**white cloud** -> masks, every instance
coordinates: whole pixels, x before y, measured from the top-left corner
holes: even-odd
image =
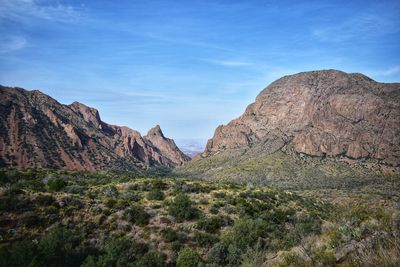
[[[0,37],[0,54],[6,53],[22,49],[25,47],[26,47],[27,43],[26,39],[21,36],[4,36]]]
[[[247,61],[233,60],[205,60],[205,61],[218,65],[229,67],[239,67],[250,66],[254,64],[252,63]]]
[[[0,0],[0,19],[7,19],[19,22],[29,22],[29,20],[33,18],[53,21],[64,22],[71,22],[75,21],[80,17],[80,13],[77,8],[70,5],[60,4],[62,3],[51,1],[23,0]]]
[[[368,71],[364,72],[371,76],[376,76],[387,77],[391,76],[398,75],[400,74],[400,66],[394,66],[386,68],[377,70],[375,70]]]
[[[330,24],[329,26],[322,26],[314,28],[311,32],[313,36],[317,38],[321,41],[328,42],[337,42],[350,41],[355,38],[360,39],[365,39],[380,36],[385,34],[397,32],[398,30],[398,26],[396,22],[397,19],[393,18],[389,16],[381,16],[374,14],[364,14],[352,17],[348,19],[341,20],[334,24]]]

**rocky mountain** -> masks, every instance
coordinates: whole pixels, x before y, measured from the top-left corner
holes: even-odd
[[[190,157],[184,154],[177,146],[174,141],[174,140],[167,138],[163,135],[162,131],[159,125],[156,125],[154,128],[150,129],[146,136],[144,136],[144,139],[148,141],[154,146],[158,148],[162,154],[166,156],[170,159],[174,161],[177,165],[182,165],[186,162],[190,160]]]
[[[228,164],[235,154],[236,156],[235,165],[252,158],[260,156],[274,160],[273,153],[279,154],[283,161],[279,168],[289,168],[287,162],[296,161],[300,162],[307,157],[312,161],[331,160],[351,163],[361,163],[365,166],[373,168],[379,166],[391,172],[398,172],[400,164],[400,83],[379,83],[359,73],[350,74],[335,70],[304,72],[284,77],[277,80],[264,89],[257,97],[255,101],[247,107],[243,115],[227,124],[219,126],[216,130],[213,138],[208,141],[205,151],[199,155],[189,168],[215,176],[227,170],[224,166],[229,166],[229,172],[234,173],[233,166]],[[261,176],[269,174],[277,176],[273,164],[265,163],[271,171],[263,170]],[[218,162],[218,158],[220,162],[217,168],[204,163]],[[291,155],[290,160],[283,155]]]
[[[19,88],[12,88],[0,86],[0,163],[2,167],[8,166],[25,167],[52,167],[84,170],[115,169],[125,170],[146,169],[153,166],[170,167],[181,165],[190,159],[178,149],[172,139],[165,138],[159,126],[152,129],[146,137],[142,137],[140,133],[127,127],[122,127],[108,124],[102,121],[97,110],[80,103],[75,102],[70,105],[63,105],[52,98],[36,90],[30,91]]]

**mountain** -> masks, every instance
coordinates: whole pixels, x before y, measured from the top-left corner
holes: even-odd
[[[205,145],[207,140],[205,140],[198,138],[192,138],[190,139],[175,139],[178,146],[185,154],[192,158],[193,158],[198,154],[202,153],[204,151]]]
[[[97,110],[75,101],[70,105],[64,105],[37,90],[29,91],[19,88],[12,88],[0,86],[0,167],[49,167],[85,170],[115,169],[124,170],[139,170],[151,167],[172,167],[181,165],[190,159],[183,154],[171,139],[165,138],[159,126],[152,129],[147,136],[142,137],[140,133],[127,127],[122,127],[108,124],[102,121]]]
[[[177,146],[174,141],[174,140],[167,138],[163,135],[162,131],[159,125],[156,125],[154,128],[150,129],[146,136],[144,136],[144,139],[148,141],[154,146],[158,148],[160,152],[171,160],[177,165],[182,165],[186,162],[190,160],[190,157],[184,154]]]
[[[305,177],[310,173],[323,176],[352,176],[355,169],[357,175],[367,172],[365,168],[375,171],[379,170],[388,173],[399,173],[400,161],[400,83],[379,83],[359,73],[350,74],[335,70],[324,70],[298,73],[278,79],[263,90],[252,104],[247,107],[243,115],[225,125],[220,125],[215,131],[213,138],[208,141],[205,151],[195,158],[194,162],[185,167],[181,171],[208,177],[221,178],[256,177],[262,180],[268,180]]]

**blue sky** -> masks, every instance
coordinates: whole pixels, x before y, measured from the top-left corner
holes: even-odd
[[[143,133],[156,124],[160,124],[165,134],[175,139],[190,138],[206,139],[211,137],[216,127],[240,115],[262,89],[274,80],[284,75],[302,71],[333,68],[351,72],[363,72],[379,82],[400,82],[400,1],[277,1],[191,0],[157,1],[98,0],[94,1],[0,0],[0,84],[40,90],[52,96],[62,103],[68,104],[76,100],[97,108],[103,120],[109,123],[128,126]]]

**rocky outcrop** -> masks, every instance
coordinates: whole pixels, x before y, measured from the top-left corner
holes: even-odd
[[[53,167],[86,170],[96,170],[108,168],[125,170],[144,169],[154,166],[174,167],[182,164],[189,159],[176,146],[173,140],[166,138],[162,135],[163,139],[157,138],[143,138],[140,133],[127,127],[120,127],[102,122],[98,110],[74,101],[71,105],[62,105],[55,100],[39,91],[29,91],[19,88],[10,88],[0,86],[0,166],[5,167],[9,166],[18,167]]]
[[[190,157],[189,157],[179,150],[179,149],[175,143],[174,140],[167,138],[163,135],[162,131],[159,125],[156,125],[154,128],[150,129],[150,130],[144,138],[146,140],[152,144],[154,146],[158,148],[161,153],[171,159],[178,165],[182,165],[186,162],[190,160]]]
[[[335,70],[325,70],[299,73],[281,78],[266,87],[257,97],[255,102],[248,106],[243,115],[226,125],[222,125],[217,128],[213,137],[208,141],[206,149],[198,158],[204,158],[218,153],[225,150],[240,148],[248,148],[257,146],[270,147],[271,151],[282,150],[313,156],[330,158],[341,157],[353,160],[370,159],[386,165],[395,166],[400,166],[400,83],[389,84],[379,83],[361,74],[349,74]]]

